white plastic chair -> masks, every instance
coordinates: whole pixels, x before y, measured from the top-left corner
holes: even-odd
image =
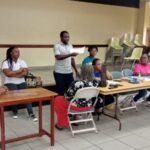
[[[126,92],[128,93],[120,94],[119,95],[120,100],[122,97],[122,99],[118,106],[119,112],[121,113],[126,110],[135,109],[136,109],[137,112],[137,107],[135,102],[134,101],[134,96],[138,93],[136,92]],[[131,72],[133,72],[129,69],[125,69],[121,72],[117,71],[112,72],[113,79],[119,79],[123,77],[129,77],[130,75],[132,76]],[[128,104],[133,104],[130,106],[124,106],[128,103]],[[129,103],[128,102],[129,100]]]
[[[74,134],[79,133],[87,132],[91,131],[95,131],[97,134],[97,130],[92,114],[93,111],[94,113],[94,108],[97,102],[97,98],[99,93],[99,89],[95,87],[88,87],[80,89],[76,92],[76,93],[74,98],[71,101],[69,105],[68,112],[68,116],[69,124],[71,131],[71,132],[74,137]],[[78,111],[72,110],[71,105],[72,107],[75,101],[80,101],[80,99],[85,99],[90,102],[91,102],[91,107],[89,107],[89,109],[85,111]],[[93,126],[89,128],[76,130],[73,130],[72,125],[74,123],[80,123],[82,122],[86,123],[91,121]],[[69,115],[83,115],[87,118],[81,119],[83,118],[72,121],[70,120]],[[95,97],[96,99],[93,106],[92,105],[92,98]]]

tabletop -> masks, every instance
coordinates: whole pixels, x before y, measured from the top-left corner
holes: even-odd
[[[102,95],[106,95],[115,94],[128,92],[140,90],[145,89],[149,89],[150,87],[150,81],[144,81],[140,83],[135,84],[127,82],[128,81],[121,81],[120,83],[119,81],[119,86],[117,88],[109,89],[109,87],[101,87],[99,88],[100,92]]]
[[[0,105],[12,103],[18,103],[29,102],[34,101],[45,100],[49,100],[53,97],[57,95],[57,93],[53,92],[43,88],[33,88],[29,89],[19,90],[9,91],[5,94],[0,96]]]

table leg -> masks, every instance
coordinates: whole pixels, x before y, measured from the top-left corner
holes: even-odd
[[[115,97],[116,97],[115,111],[115,116],[114,116],[117,121],[118,119],[119,125],[119,130],[121,130],[122,126],[121,122],[118,115],[119,115],[118,112],[118,95],[117,93]]]
[[[121,122],[118,116],[118,94],[117,94],[114,96],[116,101],[115,104],[115,109],[114,116],[110,115],[106,113],[105,112],[103,108],[103,114],[118,121],[119,123],[119,130],[121,130],[122,126]],[[103,102],[105,105],[105,99],[104,97],[104,102]],[[104,105],[104,107],[105,107],[105,106]]]
[[[0,108],[0,117],[1,131],[1,150],[6,150],[5,143],[6,145],[5,138],[5,126],[4,113],[4,108],[2,105]]]
[[[39,133],[42,137],[42,103],[43,102],[39,101]]]
[[[55,138],[54,133],[54,96],[50,102],[51,102],[50,108],[51,110],[51,121],[50,119],[51,126],[51,130],[50,128],[51,132],[51,146],[54,146],[54,142]]]

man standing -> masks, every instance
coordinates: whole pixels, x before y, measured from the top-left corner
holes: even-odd
[[[68,88],[70,84],[74,81],[72,67],[74,68],[76,74],[78,75],[78,72],[75,63],[74,57],[78,55],[77,53],[71,53],[72,46],[69,42],[70,36],[69,38],[69,33],[66,31],[62,31],[60,34],[60,36],[61,42],[60,42],[54,46],[55,63],[54,72],[54,76],[56,84],[57,93],[60,95],[64,95],[64,93]]]

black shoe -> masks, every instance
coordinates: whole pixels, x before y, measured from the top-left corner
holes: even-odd
[[[79,124],[77,123],[72,123],[73,126],[79,126]]]
[[[95,116],[97,115],[97,112],[92,112],[92,115]]]
[[[55,128],[58,129],[60,131],[64,129],[63,127],[59,127],[56,123]]]
[[[102,113],[101,112],[97,112],[97,121],[101,120],[100,119],[100,117]]]

